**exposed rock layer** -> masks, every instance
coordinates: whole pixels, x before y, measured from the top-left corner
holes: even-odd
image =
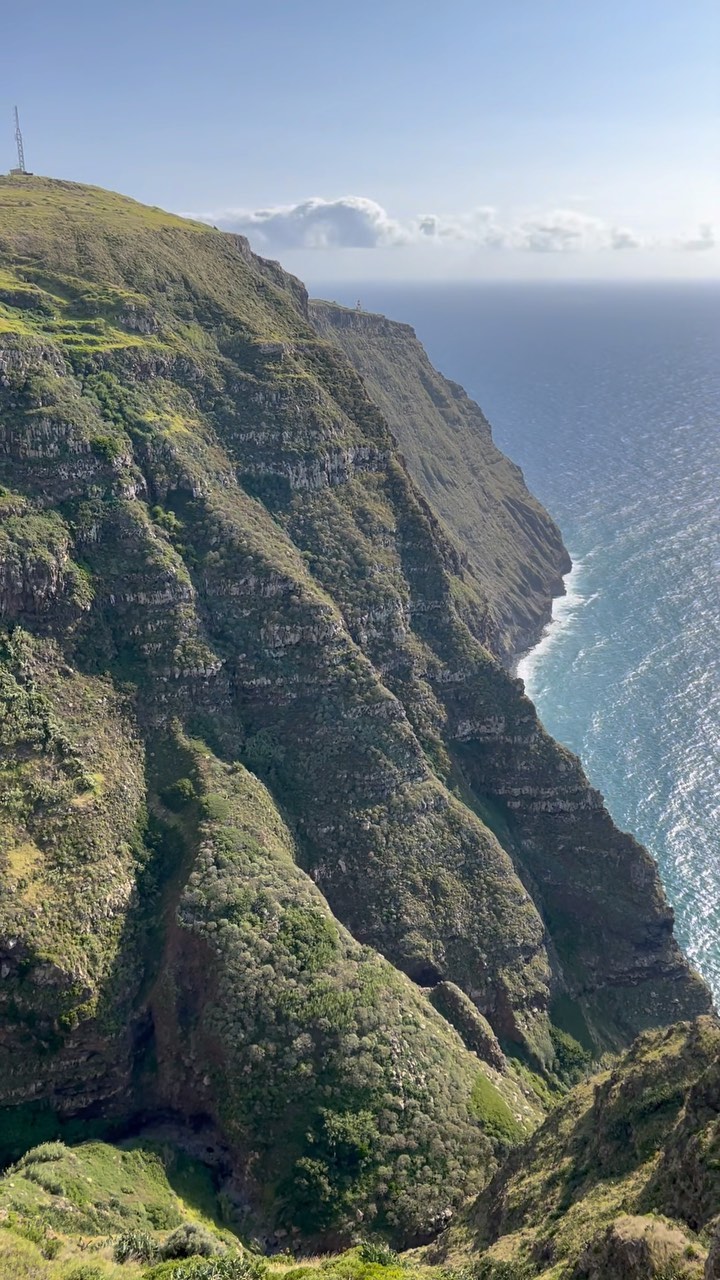
[[[435,371],[411,326],[377,315],[313,299],[310,313],[320,332],[338,344],[361,375],[373,399],[382,410],[400,446],[412,478],[430,502],[460,549],[465,575],[471,578],[487,603],[481,638],[501,660],[509,663],[538,639],[543,626],[550,620],[552,598],[563,593],[562,577],[572,567],[558,529],[539,502],[528,492],[520,469],[496,448],[487,418],[461,387]]]

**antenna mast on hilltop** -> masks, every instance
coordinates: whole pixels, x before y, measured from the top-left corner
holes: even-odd
[[[19,115],[17,105],[14,108],[15,134],[15,139],[17,150],[18,164],[17,168],[11,170],[11,174],[18,175],[18,174],[27,175],[28,172],[25,165],[23,140],[19,120]]]

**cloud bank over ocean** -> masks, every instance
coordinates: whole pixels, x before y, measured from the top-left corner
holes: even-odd
[[[715,227],[705,222],[693,233],[662,241],[578,210],[561,208],[516,219],[503,217],[494,206],[481,206],[465,214],[445,215],[426,213],[403,219],[393,218],[381,204],[367,197],[350,195],[332,199],[314,197],[297,203],[252,210],[233,208],[187,215],[248,237],[258,251],[363,249],[394,248],[429,245],[546,254],[604,250],[621,251],[664,248],[685,252],[700,252],[716,249],[720,243]]]

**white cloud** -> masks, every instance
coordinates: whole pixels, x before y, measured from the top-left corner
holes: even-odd
[[[506,249],[539,253],[558,253],[583,250],[638,248],[643,244],[640,237],[626,228],[610,226],[598,218],[572,210],[556,210],[514,222],[502,223],[495,208],[486,205],[467,214],[449,218],[431,214],[423,215],[407,228],[412,239],[414,230],[427,239],[454,241],[481,248]]]
[[[571,210],[560,209],[524,221],[514,230],[515,247],[534,252],[564,252],[576,250],[590,250],[608,247],[608,238],[612,236],[612,230],[600,219]]]
[[[717,248],[719,243],[717,235],[713,227],[707,223],[701,224],[696,235],[676,242],[676,247],[686,251],[705,251]]]
[[[316,197],[294,204],[255,210],[229,209],[195,216],[220,227],[246,235],[259,252],[281,252],[287,250],[375,249],[426,245],[463,246],[470,249],[509,250],[539,254],[565,254],[574,252],[623,251],[665,247],[686,250],[708,250],[718,246],[717,234],[709,224],[702,225],[695,236],[663,242],[648,239],[632,229],[574,209],[558,209],[517,219],[502,218],[494,206],[481,206],[466,213],[451,215],[424,213],[401,221],[392,217],[379,203],[365,197],[351,195],[332,200]]]
[[[610,247],[616,250],[620,250],[642,248],[644,244],[643,240],[628,228],[622,227],[614,227],[611,231],[611,240]]]
[[[409,240],[408,232],[376,202],[365,197],[348,196],[333,200],[315,197],[294,205],[280,206],[253,211],[231,210],[199,216],[219,227],[246,235],[257,249],[298,249],[373,248],[403,244]]]

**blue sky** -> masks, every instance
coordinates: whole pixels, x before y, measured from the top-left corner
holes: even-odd
[[[0,60],[1,110],[9,124],[0,145],[0,168],[13,163],[10,109],[19,102],[29,167],[38,172],[95,183],[248,233],[254,245],[310,279],[499,276],[719,276],[720,267],[720,3],[716,0],[471,0],[206,0],[202,3],[180,0],[28,0],[4,10]]]

